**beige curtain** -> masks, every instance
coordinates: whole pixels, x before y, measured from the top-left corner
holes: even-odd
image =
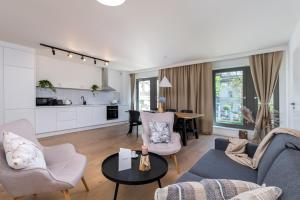
[[[134,101],[135,103],[135,97],[134,92],[135,94],[135,89],[136,77],[135,79],[136,75],[134,74],[129,74],[130,78],[130,85],[131,97],[130,95],[131,99],[131,110],[134,110],[135,106]]]
[[[257,114],[256,119],[255,132],[254,141],[258,143],[261,141],[270,130],[271,115],[269,107],[269,103],[273,94],[278,78],[280,68],[282,61],[283,53],[282,51],[276,52],[257,55],[250,56],[250,64],[251,72],[256,92],[260,101],[260,103]]]
[[[165,108],[175,109],[179,110],[186,109],[190,109],[197,113],[203,114],[206,116],[198,121],[198,126],[202,133],[208,134],[212,134],[213,118],[213,108],[212,85],[212,63],[205,63],[199,64],[192,65],[173,68],[164,69],[160,70],[160,77],[166,76],[171,83],[173,88],[160,88],[160,96],[166,97],[166,101]]]

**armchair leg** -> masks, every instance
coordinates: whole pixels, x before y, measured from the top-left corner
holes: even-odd
[[[86,190],[86,192],[89,192],[89,189],[84,177],[81,178],[81,179],[84,186]]]
[[[173,154],[172,157],[173,160],[176,168],[177,173],[179,174],[180,173],[179,166],[177,160],[177,158],[175,154]]]
[[[67,200],[71,200],[71,199],[70,195],[69,190],[65,190],[63,191],[64,197],[64,199]]]
[[[19,197],[14,197],[13,200],[21,200],[21,198]]]

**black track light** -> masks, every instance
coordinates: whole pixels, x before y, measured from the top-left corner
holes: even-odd
[[[83,55],[81,58],[84,63],[86,60],[86,59]]]
[[[94,59],[94,63],[96,66],[97,62],[96,59]]]
[[[105,62],[105,65],[108,66],[109,64],[109,62]]]
[[[69,58],[72,58],[73,56],[74,55],[69,52],[68,55]]]
[[[52,48],[52,54],[55,55],[56,53],[54,48]]]

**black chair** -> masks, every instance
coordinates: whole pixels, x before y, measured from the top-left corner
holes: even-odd
[[[187,125],[186,129],[187,133],[189,132],[193,133],[193,136],[195,136],[195,132],[197,131],[195,124],[196,123],[195,121],[191,119],[192,120],[187,120],[186,123],[186,127]],[[178,119],[177,122],[177,126],[175,127],[179,130],[180,134],[182,130],[183,132],[183,123],[184,123],[182,119]],[[182,110],[179,112],[186,113],[193,113],[193,110]]]
[[[167,109],[164,111],[169,112],[174,112],[174,113],[178,111],[175,109]]]
[[[137,138],[138,136],[138,126],[143,124],[142,123],[140,120],[140,112],[135,110],[130,110],[128,111],[129,113],[129,129],[128,134],[131,134],[132,132],[133,127],[136,126],[137,126]]]

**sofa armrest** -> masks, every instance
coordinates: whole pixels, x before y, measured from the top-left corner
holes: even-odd
[[[215,149],[223,151],[225,151],[227,147],[229,144],[229,140],[227,139],[218,138],[216,139],[215,140]],[[249,155],[248,156],[252,158],[254,155],[258,146],[257,144],[249,143],[246,146],[246,148],[245,153]]]

